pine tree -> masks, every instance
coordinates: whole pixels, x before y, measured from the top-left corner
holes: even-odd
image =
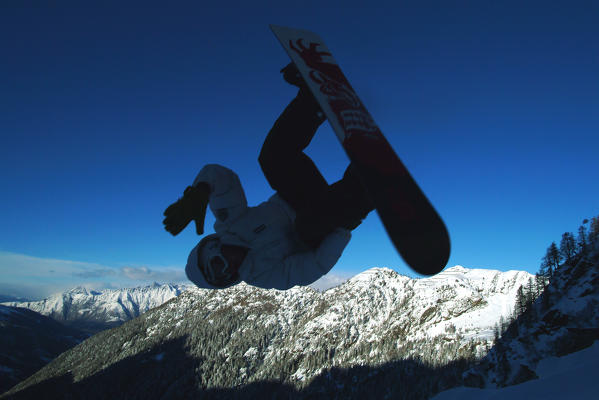
[[[540,295],[541,291],[539,288],[539,283],[535,277],[533,278],[529,278],[527,289],[527,302],[526,306],[528,313],[528,321],[529,323],[535,320],[537,317],[535,304]]]
[[[575,254],[576,246],[576,242],[572,233],[567,232],[562,235],[561,243],[560,241],[560,247],[559,254],[569,263]]]
[[[551,274],[551,263],[550,263],[548,255],[546,254],[542,259],[542,261],[538,272],[537,275],[543,277],[543,281],[549,278]]]
[[[506,331],[509,324],[501,314],[499,322],[500,333],[500,336],[502,336],[505,331]]]
[[[599,216],[591,219],[590,224],[590,226],[588,238],[589,243],[594,244],[596,244],[599,240]]]
[[[526,293],[526,300],[527,308],[529,308],[529,306],[533,304],[537,297],[536,280],[535,281],[532,277],[528,280],[527,284],[526,289],[525,295]]]
[[[588,222],[587,218],[583,221],[583,225],[580,226],[578,230],[578,240],[577,244],[579,249],[579,252],[584,255],[586,253],[588,245],[587,241],[587,237],[586,228],[584,224]]]
[[[538,272],[535,276],[535,282],[536,280],[535,286],[536,290],[535,295],[535,299],[539,298],[544,290],[547,284],[547,281],[545,276]]]
[[[560,253],[555,242],[552,243],[547,250],[546,255],[544,259],[544,265],[547,269],[547,274],[545,275],[550,278],[553,276],[554,272],[558,268],[562,258]]]
[[[522,315],[523,315],[526,310],[526,300],[523,288],[523,286],[520,286],[517,291],[516,295],[516,299],[514,313],[515,319],[516,319]]]

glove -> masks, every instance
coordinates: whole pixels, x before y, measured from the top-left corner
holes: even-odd
[[[165,219],[163,221],[165,229],[174,236],[178,235],[193,219],[195,222],[197,235],[202,235],[204,231],[204,221],[210,193],[210,187],[207,183],[201,182],[196,186],[190,186],[185,189],[183,197],[179,198],[176,202],[170,205],[164,212]]]

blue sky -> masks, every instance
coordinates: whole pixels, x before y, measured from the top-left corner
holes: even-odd
[[[258,204],[273,194],[258,166],[257,156],[268,129],[296,92],[278,74],[289,60],[268,27],[270,23],[313,30],[321,35],[387,138],[446,222],[453,242],[449,266],[536,270],[548,245],[566,231],[576,231],[583,219],[599,214],[599,169],[597,161],[599,117],[599,4],[589,1],[517,2],[512,1],[376,2],[303,2],[291,6],[285,2],[161,2],[105,2],[93,6],[83,2],[40,3],[11,0],[0,5],[0,88],[0,183],[2,190],[0,213],[0,293],[36,297],[80,283],[101,288],[180,279],[188,253],[198,240],[192,228],[173,239],[162,227],[162,212],[188,186],[204,163],[221,163],[239,174],[250,205]],[[394,250],[375,212],[355,232],[348,248],[332,273],[347,277],[376,265],[413,275]],[[340,178],[348,162],[329,125],[322,126],[308,151],[330,183]],[[214,220],[210,215],[205,223],[209,233]]]

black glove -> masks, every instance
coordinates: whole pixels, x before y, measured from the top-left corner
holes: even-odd
[[[202,182],[195,186],[190,186],[185,189],[183,197],[179,198],[176,202],[170,205],[164,212],[165,219],[163,221],[166,230],[174,236],[178,234],[193,220],[195,220],[196,232],[199,235],[203,234],[204,221],[210,193],[210,186],[206,183]]]

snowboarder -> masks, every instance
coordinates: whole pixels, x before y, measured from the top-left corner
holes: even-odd
[[[287,289],[297,285],[308,285],[327,273],[337,262],[351,237],[350,231],[356,228],[374,207],[350,166],[346,170],[342,179],[330,185],[326,181],[313,162],[303,151],[309,144],[321,123],[325,120],[323,113],[294,64],[291,63],[281,70],[286,81],[299,88],[299,92],[279,117],[265,139],[258,161],[267,180],[276,193],[266,201],[255,207],[248,207],[244,192],[238,177],[233,171],[220,165],[210,164],[203,167],[191,186],[187,187],[182,198],[168,207],[164,213],[165,230],[176,236],[194,219],[198,236],[203,234],[204,219],[208,204],[215,217],[214,233],[203,238],[191,251],[186,266],[186,274],[191,281],[201,288],[226,288],[242,281],[263,288]]]

